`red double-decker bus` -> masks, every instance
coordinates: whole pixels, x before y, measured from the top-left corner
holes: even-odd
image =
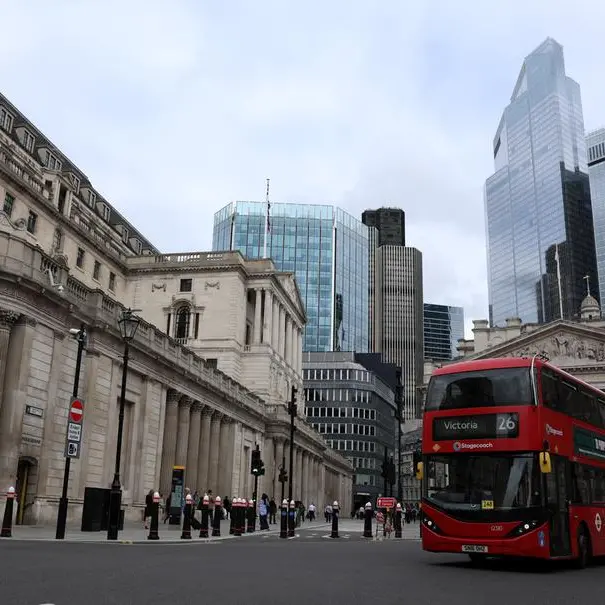
[[[533,358],[503,358],[454,363],[434,371],[428,386],[423,427],[422,463],[418,462],[417,469],[423,485],[422,512],[422,546],[432,552],[467,553],[475,562],[491,556],[533,557],[543,559],[573,559],[583,568],[593,556],[605,555],[605,394],[537,356]]]

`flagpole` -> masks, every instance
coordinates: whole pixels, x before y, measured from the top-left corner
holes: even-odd
[[[269,229],[269,212],[270,206],[269,195],[270,179],[267,178],[266,183],[266,209],[264,231],[264,245],[263,258],[267,258],[267,249]]]
[[[560,260],[559,253],[558,244],[556,244],[555,253],[555,258],[557,271],[558,292],[559,296],[560,318],[563,319],[563,309],[562,292],[561,281]]]

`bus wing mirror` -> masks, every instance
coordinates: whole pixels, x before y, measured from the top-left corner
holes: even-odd
[[[548,451],[544,451],[539,453],[539,459],[540,471],[544,474],[548,474],[552,472],[552,467],[550,455]]]
[[[423,464],[422,462],[418,462],[416,468],[416,479],[418,480],[422,480],[423,478]]]

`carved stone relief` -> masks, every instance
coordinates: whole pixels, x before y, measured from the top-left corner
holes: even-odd
[[[204,287],[205,292],[209,289],[215,289],[220,290],[220,283],[221,282],[217,281],[212,282],[206,281]]]
[[[605,361],[605,333],[603,341],[598,341],[594,339],[582,339],[570,334],[560,332],[548,339],[542,339],[528,345],[522,349],[516,350],[509,353],[511,356],[520,357],[529,357],[538,353],[546,356],[550,359],[561,358],[582,359],[598,361]]]
[[[4,225],[9,227],[15,230],[19,230],[23,231],[26,230],[27,224],[26,220],[22,218],[17,220],[13,222],[4,211],[0,211],[0,225]]]
[[[166,292],[167,285],[166,283],[160,284],[152,283],[151,287],[151,291],[153,292],[161,290],[161,291]]]

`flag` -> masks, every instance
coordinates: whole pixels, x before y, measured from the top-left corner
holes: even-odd
[[[269,201],[267,199],[267,215],[266,219],[267,231],[269,234],[270,230],[270,209],[271,205]]]

